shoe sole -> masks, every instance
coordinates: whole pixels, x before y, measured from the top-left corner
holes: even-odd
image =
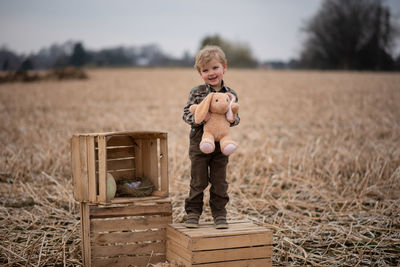
[[[185,223],[185,227],[190,228],[198,228],[199,226],[200,225],[196,224]]]
[[[228,224],[222,224],[220,225],[215,225],[215,228],[218,229],[228,229],[229,228]]]

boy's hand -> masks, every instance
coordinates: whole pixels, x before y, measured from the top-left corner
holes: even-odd
[[[196,104],[194,104],[189,107],[189,111],[193,114],[194,114],[196,110],[198,105]]]

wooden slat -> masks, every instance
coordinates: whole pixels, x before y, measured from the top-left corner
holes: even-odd
[[[87,136],[86,139],[87,153],[87,157],[88,177],[88,198],[90,202],[96,202],[97,192],[95,165],[95,151],[94,138],[92,137]]]
[[[71,139],[71,160],[73,175],[73,184],[74,188],[73,192],[75,200],[79,201],[83,201],[84,200],[82,196],[82,186],[81,182],[82,180],[80,175],[81,173],[80,153],[79,138],[78,136],[73,136]]]
[[[137,204],[141,202],[148,201],[153,201],[158,203],[162,203],[169,202],[170,200],[169,198],[157,196],[150,196],[148,197],[119,197],[115,198],[110,202],[113,204],[118,204],[133,203]]]
[[[161,204],[156,204],[144,206],[134,205],[130,205],[122,207],[104,207],[100,208],[97,206],[91,206],[90,211],[90,218],[110,218],[114,217],[137,216],[162,214],[164,215],[171,214],[171,203],[163,203]]]
[[[151,166],[150,157],[150,142],[151,140],[144,139],[141,143],[141,155],[142,161],[143,175],[142,177],[150,178],[150,170]]]
[[[243,234],[251,233],[264,232],[271,231],[265,228],[257,226],[252,223],[248,222],[243,222],[239,223],[230,223],[228,229],[215,229],[212,223],[208,223],[202,224],[197,228],[192,228],[190,229],[185,227],[184,224],[174,224],[170,226],[174,228],[180,232],[189,236],[192,238],[201,237],[208,237],[221,236]]]
[[[161,191],[163,191],[167,193],[168,196],[169,190],[169,186],[168,167],[168,147],[167,138],[163,138],[161,139],[160,140],[160,166],[161,186]]]
[[[107,158],[108,160],[113,159],[123,158],[134,157],[134,146],[130,146],[128,147],[109,148],[107,150]]]
[[[93,262],[93,266],[100,267],[120,267],[137,266],[141,266],[143,267],[148,266],[148,263],[153,264],[159,263],[160,262],[164,262],[166,259],[165,255],[150,255],[148,256],[125,256],[114,258],[103,258],[105,259],[99,258],[93,259],[92,264]]]
[[[244,235],[222,236],[218,237],[204,238],[200,238],[192,239],[192,242],[189,247],[192,251],[202,250],[221,249],[231,248],[252,246],[267,245],[272,245],[272,232],[264,232],[260,233],[251,233]]]
[[[87,150],[86,139],[85,137],[81,137],[79,138],[80,156],[80,174],[81,188],[81,192],[82,200],[84,201],[88,201],[89,199],[88,189],[89,187],[88,173],[87,158]]]
[[[125,169],[123,170],[130,169],[134,169],[135,167],[135,159],[133,158],[128,158],[130,159],[112,160],[107,160],[107,171],[111,171]]]
[[[140,139],[135,139],[135,143],[138,145],[134,147],[135,159],[135,176],[138,177],[143,177],[143,157],[142,153],[143,147],[142,140]]]
[[[115,180],[117,181],[121,179],[122,178],[127,178],[134,179],[135,177],[134,172],[135,174],[135,169],[127,169],[125,170],[116,170],[108,171],[108,173],[112,174]]]
[[[99,178],[99,196],[98,200],[101,202],[106,202],[106,171],[107,173],[106,164],[107,157],[106,152],[106,141],[104,136],[99,136],[98,139],[98,154],[99,158],[98,162]]]
[[[91,261],[92,255],[91,257],[90,226],[89,211],[89,207],[87,203],[81,203],[80,206],[81,226],[82,249],[84,266],[91,266]]]
[[[187,235],[191,238],[197,238],[214,237],[221,236],[240,235],[244,235],[253,233],[266,232],[271,231],[263,227],[259,227],[251,223],[246,223],[236,224],[230,223],[228,229],[217,229],[211,224],[203,224],[199,226],[201,227],[194,229],[190,229],[183,226],[185,225],[172,225],[180,232]]]
[[[122,146],[130,146],[130,147],[134,145],[134,141],[132,137],[125,135],[112,135],[114,136],[109,136],[110,139],[107,142],[107,147]]]
[[[263,246],[259,247],[237,248],[231,249],[227,249],[204,251],[199,251],[193,252],[192,259],[193,264],[213,262],[226,261],[238,260],[243,259],[268,258],[272,257],[272,251],[271,246]]]
[[[92,258],[101,257],[111,257],[127,255],[149,255],[152,253],[156,254],[157,253],[165,253],[165,242],[159,242],[155,243],[151,243],[133,244],[129,244],[110,246],[92,246]]]
[[[115,231],[119,231],[135,229],[139,230],[155,228],[165,228],[172,220],[172,216],[155,216],[153,217],[136,218],[120,219],[107,220],[95,219],[91,220],[91,228],[94,233],[99,232]]]
[[[153,231],[131,232],[123,232],[103,233],[99,233],[101,234],[96,233],[92,235],[92,244],[101,245],[111,244],[116,243],[129,243],[133,242],[154,241],[166,241],[166,233],[165,229],[159,229]]]
[[[225,266],[234,267],[250,267],[248,266],[255,267],[272,267],[272,261],[269,257],[265,259],[250,259],[234,261],[217,262],[197,264],[192,265],[190,266],[196,267],[194,266],[203,267],[227,267]]]
[[[158,146],[157,139],[150,139],[149,142],[150,164],[149,176],[148,177],[152,182],[155,187],[156,190],[160,190],[159,171],[159,161]]]

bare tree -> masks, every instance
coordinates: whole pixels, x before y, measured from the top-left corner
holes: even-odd
[[[317,14],[306,24],[304,29],[307,35],[301,56],[301,63],[304,67],[330,69],[373,69],[377,70],[394,68],[394,61],[390,54],[390,50],[396,28],[390,19],[390,11],[388,7],[384,6],[380,0],[325,0]]]

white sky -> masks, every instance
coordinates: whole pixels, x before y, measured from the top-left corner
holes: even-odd
[[[96,49],[121,45],[140,45],[153,43],[157,44],[169,55],[180,57],[186,49],[193,55],[199,47],[201,39],[207,35],[216,34],[231,41],[239,41],[247,44],[252,48],[254,56],[259,60],[285,60],[298,57],[301,47],[303,36],[301,29],[305,21],[317,12],[322,0],[213,0],[149,0],[145,1],[123,0],[108,1],[104,0],[70,0],[66,1],[54,0],[38,0],[34,1],[14,0],[0,0],[0,45],[5,45],[10,49],[19,53],[37,52],[40,48],[47,47],[54,43],[62,43],[68,40],[83,41],[85,48]],[[392,8],[392,12],[400,17],[400,0],[387,0],[386,3]]]

